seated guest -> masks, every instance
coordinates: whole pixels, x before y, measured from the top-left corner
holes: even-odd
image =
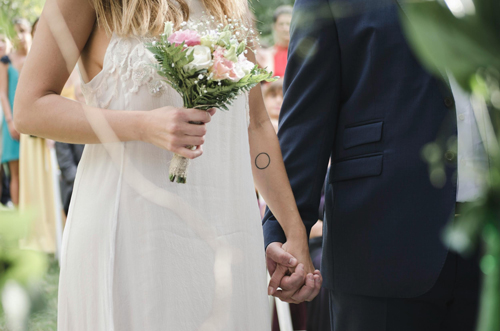
[[[285,5],[277,8],[274,13],[273,18],[273,26],[272,26],[274,42],[274,47],[259,49],[257,53],[257,60],[260,66],[264,67],[273,72],[275,76],[284,77],[287,60],[288,47],[290,39],[290,33],[289,31],[293,8],[287,5]]]
[[[263,94],[264,102],[272,123],[277,133],[278,127],[278,123],[280,110],[283,102],[283,80],[281,79],[268,84],[263,87]]]

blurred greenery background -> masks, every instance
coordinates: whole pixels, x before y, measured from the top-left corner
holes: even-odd
[[[45,275],[37,285],[36,297],[33,303],[32,313],[30,314],[27,325],[27,330],[32,331],[57,331],[57,303],[59,274],[59,268],[57,260],[52,257],[49,260],[49,267],[47,272]],[[7,323],[2,306],[0,304],[0,331],[7,331]]]
[[[20,239],[26,238],[33,218],[34,213],[27,211],[22,214],[13,210],[1,209],[0,214],[0,291],[1,295],[0,316],[0,330],[14,330],[18,331],[29,330],[56,330],[55,325],[56,306],[47,304],[57,299],[57,285],[54,281],[58,278],[58,268],[53,259],[44,253],[26,249],[20,249],[19,245]],[[52,260],[50,272],[47,274],[50,259]],[[53,324],[55,328],[48,328],[46,324]]]
[[[13,19],[18,18],[25,18],[31,22],[33,22],[40,14],[42,10],[45,0],[0,0],[0,33],[4,33],[10,38],[14,37],[14,32],[12,23]]]

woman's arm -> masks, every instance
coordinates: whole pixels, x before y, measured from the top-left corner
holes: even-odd
[[[281,247],[295,257],[300,264],[297,269],[302,268],[289,278],[292,283],[306,283],[296,294],[287,294],[293,297],[291,301],[301,302],[305,300],[310,301],[318,294],[321,286],[321,278],[319,271],[315,271],[309,254],[307,233],[297,208],[292,190],[285,169],[278,139],[267,112],[262,96],[261,86],[258,85],[250,91],[249,99],[250,113],[249,139],[253,173],[255,183],[259,192],[264,198],[268,206],[273,212],[286,235],[287,242]],[[269,289],[269,294],[281,295],[276,291],[279,286],[285,288],[280,281],[288,270],[268,259],[268,268],[272,276]],[[255,62],[253,52],[249,52],[248,59]]]
[[[322,280],[319,271],[315,270],[310,258],[307,233],[298,211],[292,190],[286,173],[278,140],[264,104],[260,86],[256,86],[250,93],[249,101],[250,105],[250,118],[249,135],[250,149],[254,179],[257,188],[285,232],[287,242],[281,247],[268,247],[276,252],[281,248],[296,258],[299,264],[296,272],[289,277],[282,279],[289,270],[269,258],[267,260],[268,268],[272,276],[268,290],[270,294],[280,297],[288,297],[287,301],[295,303],[312,300],[320,291]],[[300,287],[298,291],[294,290],[287,294],[286,285],[290,288]],[[277,292],[278,287],[283,289]],[[270,245],[278,245],[274,243]]]
[[[306,230],[299,214],[282,159],[281,151],[276,134],[268,115],[261,96],[261,90],[260,86],[256,86],[250,93],[250,118],[249,135],[253,174],[256,185],[259,192],[264,198],[267,204],[276,216],[285,233],[287,240],[293,239],[307,242],[307,235]]]
[[[195,158],[202,154],[202,148],[192,151],[184,147],[188,145],[199,146],[203,144],[207,126],[190,124],[189,121],[200,121],[207,124],[210,120],[210,114],[200,110],[165,107],[150,111],[120,111],[95,108],[64,98],[59,95],[82,52],[86,46],[93,31],[96,20],[95,12],[88,0],[47,0],[37,30],[37,34],[21,74],[15,100],[15,125],[21,132],[68,143],[90,144],[117,140],[122,141],[141,140],[172,151],[189,158]],[[106,134],[111,128],[113,135]]]
[[[20,136],[19,132],[15,129],[12,114],[9,100],[8,95],[8,65],[0,63],[0,103],[2,107],[5,119],[8,127],[9,133],[14,140],[20,140]]]

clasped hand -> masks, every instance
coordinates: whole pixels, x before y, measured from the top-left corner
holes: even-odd
[[[289,241],[284,244],[275,242],[268,245],[266,252],[266,259],[268,270],[271,276],[268,289],[268,294],[280,298],[283,302],[298,303],[305,301],[310,301],[318,295],[322,284],[322,277],[319,270],[315,270],[310,257],[307,245],[295,245]]]
[[[207,111],[198,109],[186,108],[179,108],[168,106],[145,112],[147,117],[142,132],[144,133],[141,140],[178,154],[189,159],[193,159],[202,155],[203,151],[202,145],[204,144],[207,131],[207,125],[210,121],[216,110],[212,109]],[[189,146],[195,146],[196,148],[192,148]]]

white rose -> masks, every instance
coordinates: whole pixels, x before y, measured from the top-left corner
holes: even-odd
[[[238,58],[238,63],[241,68],[245,74],[246,75],[250,73],[251,71],[255,66],[255,64],[247,59],[243,54],[240,54]]]
[[[246,74],[243,68],[239,62],[238,62],[234,64],[233,71],[236,77],[229,77],[228,79],[234,82],[237,82],[241,80]]]
[[[184,66],[184,70],[188,71],[194,69],[198,70],[207,69],[211,66],[212,62],[212,53],[210,48],[206,46],[198,45],[194,45],[196,46],[188,47],[187,55],[193,54],[194,58],[193,61]]]

